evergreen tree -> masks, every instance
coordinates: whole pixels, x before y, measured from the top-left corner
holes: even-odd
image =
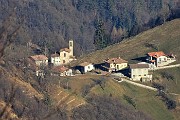
[[[103,29],[104,23],[101,21],[103,20],[98,20],[96,24],[95,22],[95,29],[96,27],[94,38],[94,44],[97,50],[102,49],[108,45],[110,37],[109,36],[105,34],[105,32],[104,27]]]

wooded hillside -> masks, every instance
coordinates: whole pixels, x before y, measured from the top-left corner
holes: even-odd
[[[42,47],[46,46],[52,51],[57,50],[61,47],[65,47],[67,45],[67,41],[71,38],[75,40],[76,51],[80,54],[83,52],[88,52],[94,49],[93,40],[94,42],[95,25],[98,20],[102,20],[104,24],[103,28],[105,31],[106,37],[108,37],[108,44],[111,44],[121,40],[125,37],[131,36],[162,23],[167,20],[176,18],[180,17],[179,8],[180,4],[178,0],[139,0],[137,1],[131,0],[69,0],[22,0],[0,0],[0,23],[12,13],[13,9],[16,13],[18,19],[24,19],[23,28],[20,33],[21,35],[18,37],[17,42],[19,44],[26,44],[26,42],[31,40]]]

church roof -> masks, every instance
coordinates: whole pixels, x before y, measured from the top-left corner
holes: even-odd
[[[69,52],[69,54],[71,50],[68,48],[63,48],[59,51],[61,52],[66,51],[64,52]]]

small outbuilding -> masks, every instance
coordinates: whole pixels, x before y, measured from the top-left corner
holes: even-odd
[[[78,67],[81,72],[82,73],[86,73],[95,69],[93,64],[88,62],[83,62],[85,63],[81,63]]]

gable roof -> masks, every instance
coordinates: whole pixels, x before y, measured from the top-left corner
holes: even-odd
[[[30,57],[35,61],[37,61],[48,60],[48,58],[44,55],[35,55]]]
[[[123,63],[127,63],[129,61],[124,60],[119,57],[120,58],[113,58],[105,60],[105,62],[112,64],[111,63],[119,64]]]
[[[50,54],[52,55],[50,56],[54,58],[55,57],[60,57],[60,55],[56,53],[54,54]]]
[[[84,62],[79,65],[84,67],[89,65],[93,63],[86,62]]]
[[[70,68],[68,68],[64,66],[56,66],[58,67],[54,67],[52,70],[55,72],[64,72],[68,70]]]
[[[149,56],[157,58],[161,56],[166,56],[164,52],[163,51],[159,51],[157,52],[149,52],[148,54]]]
[[[64,52],[69,52],[69,54],[71,50],[68,48],[63,48],[59,51],[61,52],[66,51]]]
[[[131,69],[146,68],[149,68],[149,65],[147,64],[131,64],[129,65]]]

